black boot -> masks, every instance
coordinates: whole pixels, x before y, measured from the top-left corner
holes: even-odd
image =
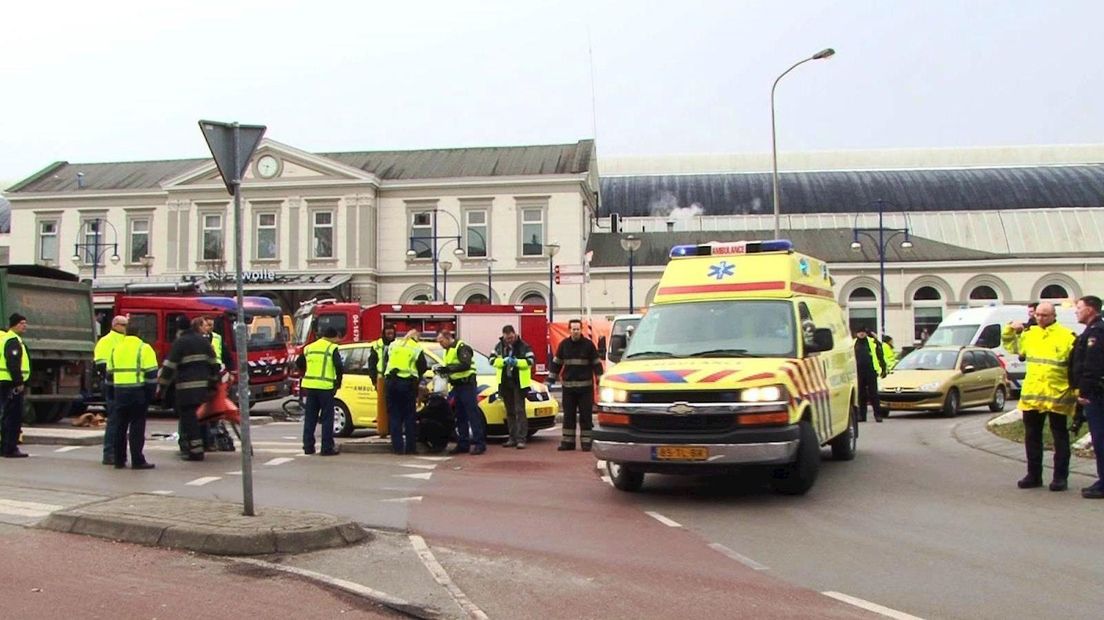
[[[576,449],[574,443],[561,442],[557,449],[559,451],[572,451]]]

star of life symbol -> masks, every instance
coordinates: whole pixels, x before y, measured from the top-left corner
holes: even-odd
[[[710,266],[707,277],[721,280],[726,277],[733,276],[734,274],[735,265],[731,264],[726,261],[720,261],[722,262]]]
[[[799,268],[802,275],[807,276],[810,274],[810,266],[808,260],[805,258],[801,258],[799,262]]]

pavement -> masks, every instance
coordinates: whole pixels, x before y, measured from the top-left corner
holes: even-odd
[[[998,436],[988,430],[987,423],[994,416],[979,416],[975,415],[964,418],[953,427],[952,435],[959,443],[985,452],[1012,460],[1027,463],[1023,444]],[[1089,483],[1097,479],[1095,460],[1078,456],[1074,453],[1071,458],[1070,471],[1071,475],[1083,476]],[[1051,459],[1044,457],[1044,468],[1052,471]],[[1071,486],[1075,486],[1071,480]]]

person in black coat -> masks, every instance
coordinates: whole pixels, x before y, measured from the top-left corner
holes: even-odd
[[[179,444],[182,458],[192,461],[201,461],[204,457],[204,443],[196,412],[200,405],[207,401],[217,387],[220,365],[208,340],[204,338],[205,318],[197,317],[191,321],[189,329],[181,334],[173,343],[158,376],[158,390],[154,400],[160,399],[173,407],[178,417]]]
[[[884,420],[878,396],[878,377],[886,377],[886,364],[881,344],[877,339],[869,335],[864,327],[857,327],[854,332],[855,338],[854,349],[857,369],[859,396],[859,421],[865,421],[868,402],[873,409],[876,422],[880,423]]]

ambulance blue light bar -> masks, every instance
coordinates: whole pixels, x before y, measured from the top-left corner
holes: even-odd
[[[723,243],[715,242],[697,245],[680,245],[672,247],[669,257],[674,258],[723,255],[746,254],[783,251],[788,252],[794,249],[792,242],[784,239],[774,240],[727,242]]]

